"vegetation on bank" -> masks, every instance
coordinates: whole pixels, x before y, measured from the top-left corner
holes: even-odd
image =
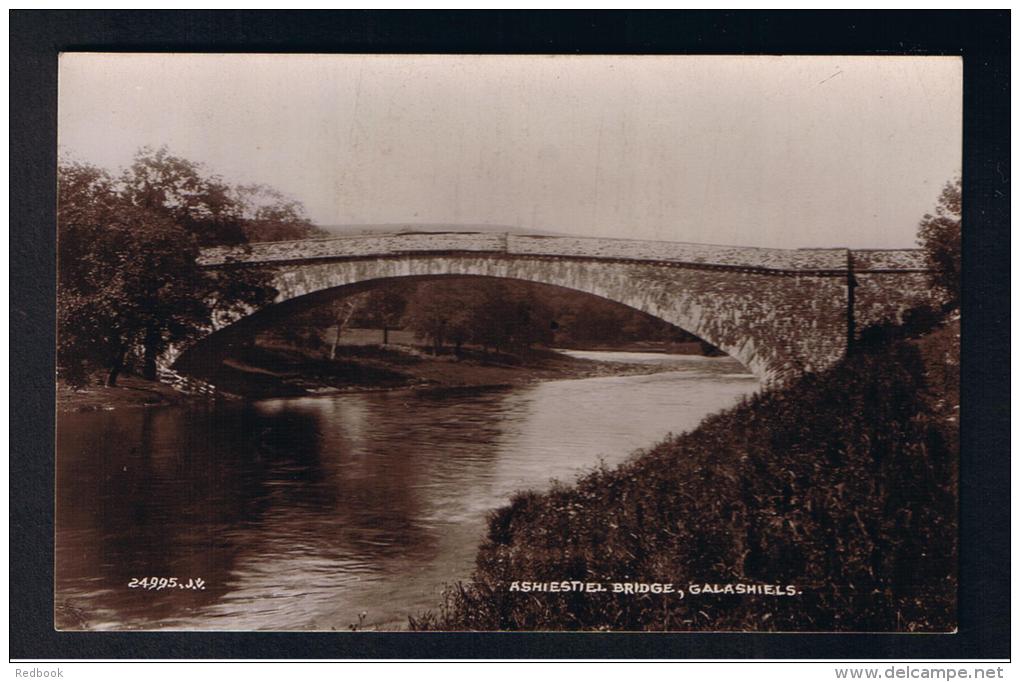
[[[671,438],[616,469],[597,469],[570,486],[558,485],[546,493],[523,492],[492,514],[472,580],[449,589],[440,610],[410,620],[412,630],[594,630],[948,631],[955,627],[957,494],[959,323],[952,321],[919,338],[904,338],[909,328],[869,334],[856,352],[828,372],[805,376],[787,388],[757,394],[732,409],[706,419],[695,431]],[[511,591],[513,581],[580,581],[586,583],[671,583],[686,594]],[[725,585],[795,585],[796,595],[726,593]],[[690,591],[690,584],[720,586],[721,591]]]
[[[197,368],[189,375],[215,386],[218,397],[254,399],[314,395],[333,392],[509,386],[552,380],[656,373],[670,370],[669,365],[627,363],[581,359],[546,349],[534,348],[525,356],[481,351],[475,348],[462,348],[459,354],[432,355],[429,348],[406,344],[344,343],[332,348],[327,343],[325,349],[290,345],[271,338],[258,338],[250,345],[236,348],[222,361]],[[90,411],[134,406],[149,407],[208,400],[205,396],[189,396],[169,386],[131,374],[124,374],[115,388],[95,382],[87,386],[72,387],[63,383],[58,385],[58,405],[61,411]],[[349,330],[351,338],[358,340],[379,337],[381,330]],[[395,332],[391,337],[407,342],[409,332]]]
[[[962,182],[959,176],[946,183],[938,199],[934,213],[924,215],[918,227],[918,244],[924,251],[926,263],[930,273],[929,278],[934,291],[950,306],[959,306],[961,292],[961,273],[962,263],[961,254],[962,232],[961,228],[962,208]]]
[[[434,356],[424,348],[408,346],[339,346],[333,359],[295,347],[258,345],[235,350],[227,360],[206,371],[194,371],[191,375],[216,386],[218,391],[247,398],[261,398],[306,395],[337,391],[364,391],[409,388],[421,389],[508,386],[547,380],[583,378],[610,375],[648,374],[668,370],[668,366],[596,361],[577,358],[544,349],[534,349],[526,356],[486,353],[476,349],[462,348],[459,353]]]
[[[167,384],[145,379],[133,374],[122,374],[114,387],[106,386],[102,381],[94,382],[86,386],[73,386],[59,379],[56,386],[56,404],[59,412],[88,412],[140,407],[156,407],[187,404],[200,400],[205,402],[206,398],[199,398],[182,392]]]

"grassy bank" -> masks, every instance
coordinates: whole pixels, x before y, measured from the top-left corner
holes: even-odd
[[[492,515],[472,580],[448,590],[446,601],[437,611],[410,620],[413,629],[462,630],[655,630],[946,631],[955,627],[959,324],[952,322],[919,339],[884,340],[860,351],[826,373],[805,377],[785,389],[763,393],[708,419],[694,431],[666,441],[613,470],[602,469],[543,494],[522,492]],[[512,592],[514,581],[578,581],[610,585],[607,592]],[[611,582],[669,583],[685,594],[615,594]],[[793,586],[793,594],[740,594],[749,586]],[[692,593],[691,584],[719,586]]]

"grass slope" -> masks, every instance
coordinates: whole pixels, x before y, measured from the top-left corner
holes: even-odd
[[[588,630],[946,631],[955,628],[959,324],[954,321],[920,339],[883,342],[880,348],[860,352],[823,374],[807,376],[787,388],[755,395],[729,411],[710,417],[697,430],[668,440],[617,468],[596,470],[569,487],[560,486],[544,494],[521,493],[492,515],[471,582],[450,589],[439,611],[410,619],[412,629],[455,630]],[[508,590],[512,581],[660,582],[677,584],[687,594],[529,593]],[[793,584],[800,593],[795,595],[689,593],[689,584]]]

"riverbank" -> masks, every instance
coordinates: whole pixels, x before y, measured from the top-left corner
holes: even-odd
[[[583,359],[544,349],[534,349],[524,357],[464,349],[459,357],[452,354],[435,357],[410,346],[342,346],[334,360],[296,348],[280,346],[254,346],[236,351],[215,367],[193,373],[194,377],[214,385],[222,398],[255,399],[420,388],[470,388],[523,385],[542,381],[650,374],[670,370],[668,366]],[[76,412],[206,402],[206,397],[193,397],[160,383],[125,374],[119,379],[117,388],[93,385],[77,391],[58,383],[57,403],[59,410]]]
[[[451,588],[439,609],[410,620],[412,630],[617,630],[950,632],[955,626],[959,385],[959,323],[956,319],[919,338],[886,340],[859,350],[828,372],[804,377],[786,388],[754,395],[736,407],[706,419],[696,430],[667,440],[615,469],[602,468],[545,494],[524,491],[492,514],[471,581]]]
[[[79,388],[72,388],[58,379],[56,393],[57,412],[84,412],[130,408],[181,405],[200,400],[206,401],[178,391],[168,385],[128,374],[123,374],[118,380],[118,385],[114,387],[94,384]]]

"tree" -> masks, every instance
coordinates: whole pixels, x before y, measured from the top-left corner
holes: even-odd
[[[61,327],[58,347],[61,363],[76,377],[83,377],[86,364],[98,364],[107,367],[106,384],[114,386],[131,348],[145,338],[167,327],[169,337],[177,337],[180,324],[185,320],[208,315],[202,299],[193,295],[191,283],[180,279],[191,277],[197,250],[190,235],[166,217],[123,201],[112,189],[113,184],[105,172],[82,164],[62,168],[58,203],[59,235],[59,279],[58,320]],[[159,326],[152,321],[170,309],[174,312]]]
[[[514,328],[514,307],[506,283],[498,280],[480,280],[471,284],[476,288],[478,299],[471,313],[472,341],[481,346],[487,354],[490,347],[498,353],[509,348]]]
[[[364,302],[357,314],[357,324],[371,328],[381,328],[383,332],[382,344],[389,344],[389,331],[400,324],[401,319],[407,306],[407,286],[399,283],[388,283],[368,292]]]
[[[146,147],[139,150],[132,164],[121,175],[118,191],[127,204],[152,214],[163,216],[188,233],[196,246],[236,245],[248,242],[248,228],[244,205],[237,200],[237,192],[216,175],[206,176],[202,165],[174,155],[165,147],[156,150]],[[205,295],[215,295],[218,305],[235,308],[256,305],[264,298],[268,289],[267,278],[260,272],[247,269],[233,271],[229,276],[199,275],[195,287],[210,286],[215,290]],[[143,337],[144,356],[142,374],[147,379],[156,379],[156,359],[179,334],[170,333],[163,323],[172,321],[168,308],[153,301],[154,313],[149,316],[150,324]],[[258,186],[249,193],[269,193],[271,189]],[[184,325],[190,328],[196,327],[193,321]],[[290,207],[295,215],[299,208]]]
[[[142,173],[148,179],[134,186],[116,182],[109,173],[88,164],[64,161],[58,166],[58,361],[69,381],[82,384],[91,368],[106,368],[106,385],[115,385],[130,356],[140,356],[144,376],[155,379],[157,358],[170,344],[181,341],[211,324],[215,316],[259,305],[275,295],[264,274],[254,270],[241,270],[220,276],[197,267],[196,259],[201,240],[195,232],[196,221],[179,221],[180,197],[181,188],[194,186],[192,180],[160,188],[159,174]],[[168,170],[168,175],[179,179],[187,173]]]
[[[532,286],[519,282],[491,280],[482,280],[471,285],[479,292],[476,306],[471,312],[472,341],[486,348],[492,346],[498,352],[504,349],[526,353],[534,344],[550,344],[553,339],[553,313],[551,307],[545,303]]]
[[[960,178],[956,178],[945,185],[940,195],[934,214],[926,214],[921,221],[918,233],[918,242],[925,252],[926,264],[930,271],[930,284],[940,296],[947,307],[958,307],[960,302],[961,255],[961,222],[962,188]]]
[[[301,203],[273,188],[260,184],[238,185],[233,191],[233,196],[239,207],[245,236],[248,242],[285,241],[327,236],[326,232],[316,227],[306,215],[304,207]]]
[[[136,155],[133,162],[122,174],[120,180],[120,193],[132,205],[167,217],[194,237],[199,246],[234,245],[246,242],[241,207],[234,198],[232,189],[218,176],[205,176],[200,164],[172,155],[165,146],[156,150],[144,146]]]
[[[408,301],[404,321],[419,339],[428,339],[432,344],[434,353],[439,354],[446,342],[452,342],[459,356],[464,343],[472,343],[487,350],[526,352],[535,344],[550,344],[553,337],[553,315],[550,306],[543,303],[532,288],[519,282],[471,278],[452,278],[441,281],[420,284]]]
[[[419,285],[409,301],[403,322],[414,332],[417,338],[427,340],[431,343],[434,355],[439,355],[447,341],[454,341],[458,354],[462,345],[471,335],[471,312],[476,304],[474,292],[464,289],[454,288],[443,282],[426,282]]]
[[[331,325],[335,331],[334,337],[329,354],[329,360],[335,360],[337,348],[342,334],[356,314],[364,307],[368,296],[368,292],[360,292],[327,304],[327,310]]]

